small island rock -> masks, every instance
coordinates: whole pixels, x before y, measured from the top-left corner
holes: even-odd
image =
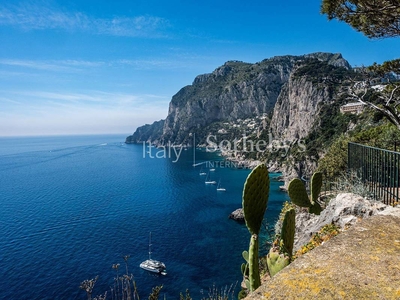
[[[240,208],[238,209],[237,209],[229,215],[229,218],[239,222],[243,222],[245,221],[244,219],[244,215],[243,210],[244,209]]]

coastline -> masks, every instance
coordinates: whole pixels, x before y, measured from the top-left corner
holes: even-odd
[[[10,273],[3,283],[3,298],[21,298],[34,288],[38,299],[48,299],[49,288],[62,298],[77,297],[82,292],[77,289],[81,281],[99,275],[95,293],[106,291],[112,282],[113,271],[109,266],[114,263],[124,263],[120,255],[131,254],[129,268],[134,275],[143,297],[147,288],[163,284],[167,299],[179,297],[179,293],[188,288],[195,299],[202,298],[201,289],[206,290],[214,284],[219,288],[237,282],[241,277],[239,266],[242,262],[241,251],[248,246],[248,233],[238,224],[226,217],[234,208],[240,206],[243,184],[250,170],[221,168],[210,174],[217,182],[221,177],[226,193],[218,193],[214,185],[204,185],[204,179],[192,165],[192,149],[182,150],[182,158],[175,163],[167,157],[154,155],[163,149],[151,148],[153,156],[143,157],[143,149],[140,144],[135,146],[122,144],[119,138],[99,138],[95,136],[82,142],[80,138],[69,138],[56,145],[52,138],[35,138],[36,151],[24,153],[27,147],[32,151],[32,143],[23,139],[18,144],[11,140],[9,147],[15,150],[16,155],[3,157],[2,180],[3,201],[8,204],[4,207],[5,221],[9,225],[2,233],[6,238],[3,242],[4,255],[11,258],[13,263],[4,265],[6,270],[14,268],[24,269],[23,273]],[[166,263],[169,273],[164,277],[153,277],[139,267],[139,263],[147,257],[149,230],[154,236],[154,257]],[[199,161],[216,161],[225,159],[219,154],[204,153],[197,153]],[[276,211],[284,200],[283,196],[270,206],[267,216],[268,220],[277,219]],[[24,247],[14,247],[27,241],[39,251],[22,254]],[[45,257],[56,257],[52,271],[45,267]],[[21,214],[21,222],[16,226],[12,217],[15,210]],[[66,285],[57,271],[63,269],[63,278],[68,278],[70,284]],[[27,187],[40,198],[32,198],[32,194],[24,193]],[[21,203],[26,204],[24,212],[19,210]],[[182,239],[192,241],[182,247]],[[226,255],[225,249],[237,249]],[[161,225],[153,220],[162,220]],[[204,265],[206,259],[210,264]]]

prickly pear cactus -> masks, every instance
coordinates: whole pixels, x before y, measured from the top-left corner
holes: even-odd
[[[248,291],[249,290],[250,292],[251,289],[250,282],[247,278],[245,281],[245,285]]]
[[[312,205],[303,182],[298,178],[295,178],[289,183],[288,188],[288,192],[289,196],[293,203],[301,207],[311,207]]]
[[[320,214],[322,210],[322,209],[319,203],[317,202],[315,202],[313,206],[310,207],[309,212],[316,215],[320,215]]]
[[[255,234],[258,235],[261,227],[267,205],[269,194],[269,187],[270,183],[268,170],[265,164],[261,164],[254,169],[248,176],[244,186],[243,197],[242,203],[244,216],[246,224],[251,234]]]
[[[279,252],[279,249],[273,248],[271,248],[268,255],[267,256],[267,263],[269,272],[271,277],[272,277],[281,270],[288,265],[289,265],[290,261],[290,260],[289,256]]]
[[[288,210],[285,214],[285,216],[282,224],[281,239],[283,243],[283,246],[282,246],[289,256],[289,258],[292,256],[293,250],[295,231],[295,208],[294,210],[293,208]]]
[[[245,259],[246,263],[242,263],[241,268],[242,275],[243,275],[245,279],[247,277],[249,272],[248,273],[249,269],[248,271],[249,265],[249,256],[248,251],[243,251],[242,254],[243,258]]]
[[[243,251],[242,254],[242,256],[247,263],[249,262],[249,255],[248,251]]]
[[[317,172],[312,175],[311,181],[311,200],[308,195],[305,187],[303,183],[300,179],[296,178],[291,181],[288,186],[288,193],[293,203],[301,207],[309,207],[309,212],[318,215],[321,213],[322,209],[317,200],[319,196],[321,190],[322,184],[322,173]]]
[[[267,205],[269,194],[269,175],[268,170],[264,163],[254,169],[248,176],[244,186],[242,203],[245,221],[248,229],[251,234],[251,236],[248,254],[249,274],[248,278],[249,284],[249,290],[253,291],[261,285],[259,269],[258,253],[259,249],[259,239],[258,235],[261,227]]]
[[[323,181],[323,177],[321,172],[317,172],[315,173],[314,173],[311,179],[311,200],[315,203],[318,199],[319,195],[321,191]]]
[[[241,267],[241,271],[243,276],[247,276],[247,273],[246,275],[248,267],[247,264],[243,263],[242,263]]]

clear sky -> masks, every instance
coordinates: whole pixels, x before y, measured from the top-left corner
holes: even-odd
[[[51,0],[28,1],[0,0],[0,136],[27,135],[84,134],[119,133],[130,134],[139,126],[166,117],[170,99],[181,87],[191,84],[196,75],[211,72],[227,60],[238,60],[254,63],[273,56],[290,54],[299,55],[318,51],[340,53],[353,65],[366,65],[400,57],[400,39],[370,40],[343,23],[328,20],[319,13],[321,0],[294,1],[246,0],[168,0],[75,0],[71,1]]]

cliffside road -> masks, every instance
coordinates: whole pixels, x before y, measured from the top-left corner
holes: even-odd
[[[306,254],[300,257],[253,293],[246,298],[247,300],[258,299],[370,299],[400,299],[400,217],[385,215],[377,215],[359,222],[346,231]]]

